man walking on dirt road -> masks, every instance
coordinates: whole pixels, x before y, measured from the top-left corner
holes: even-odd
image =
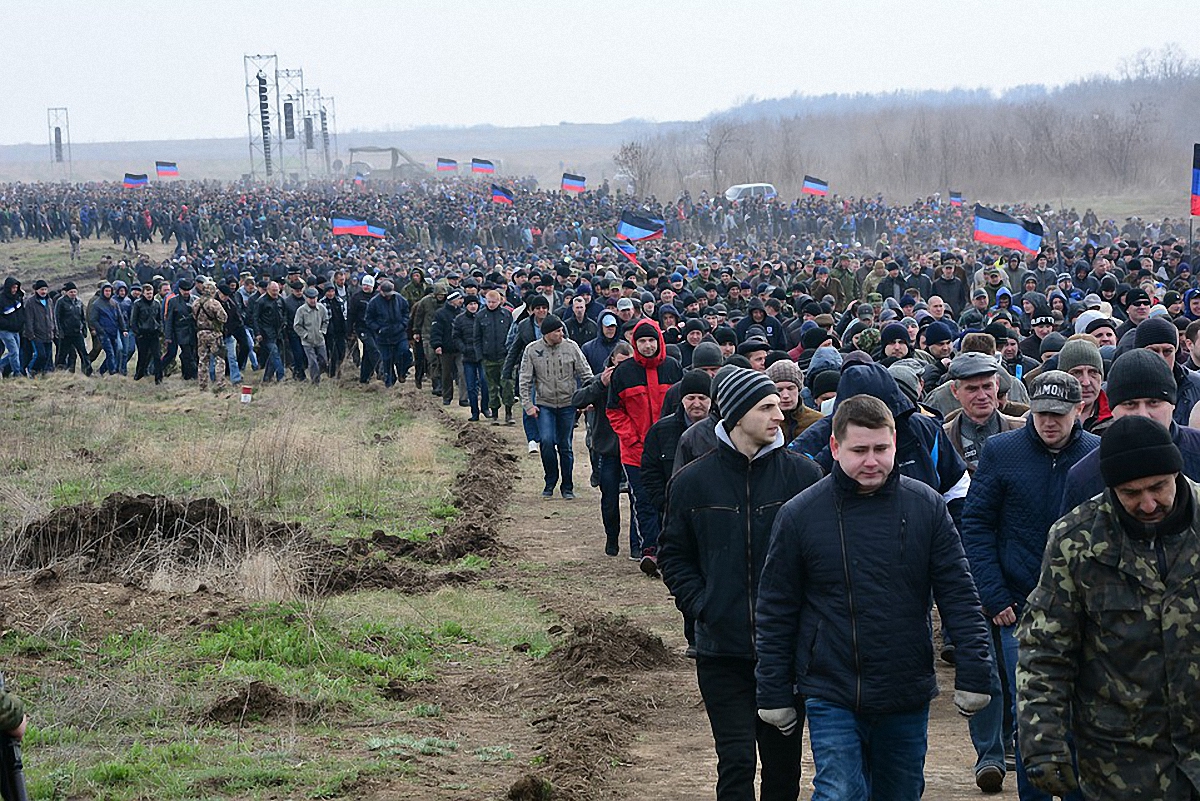
[[[814,462],[785,448],[780,426],[784,420],[774,382],[762,372],[727,366],[716,384],[722,419],[716,426],[717,448],[680,469],[671,480],[660,561],[663,576],[685,616],[694,620],[697,679],[713,733],[718,760],[717,798],[721,801],[754,801],[756,758],[762,761],[762,801],[795,801],[799,792],[801,739],[795,703],[791,703],[793,725],[779,729],[757,718],[755,698],[754,603],[775,515],[783,503],[820,480],[821,471]]]
[[[842,401],[834,415],[831,443],[834,472],[786,503],[776,517],[756,603],[757,693],[759,717],[786,732],[797,724],[796,695],[803,695],[815,767],[813,801],[917,801],[923,792],[930,701],[937,693],[931,626],[931,599],[935,601],[956,646],[956,707],[968,717],[989,705],[993,664],[988,651],[988,630],[960,539],[941,494],[896,469],[896,425],[889,407],[877,397],[859,394]]]
[[[593,374],[578,345],[565,337],[563,324],[555,315],[547,315],[541,323],[541,336],[526,347],[521,358],[519,373],[519,398],[526,413],[537,422],[540,436],[540,454],[545,475],[543,498],[551,498],[561,477],[561,495],[566,500],[573,500],[573,456],[572,441],[576,412],[572,399],[579,383],[589,381]]]

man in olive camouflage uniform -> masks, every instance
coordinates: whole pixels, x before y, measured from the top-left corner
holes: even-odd
[[[433,319],[436,312],[442,307],[448,293],[448,285],[443,281],[438,281],[434,285],[432,294],[424,295],[411,310],[410,321],[412,340],[424,349],[426,370],[431,381],[434,395],[441,395],[441,369],[439,356],[435,353],[431,342]]]
[[[1031,783],[1058,797],[1079,789],[1088,801],[1194,801],[1200,798],[1200,486],[1182,475],[1182,458],[1167,429],[1151,419],[1131,416],[1119,419],[1103,434],[1099,455],[1106,491],[1075,508],[1052,527],[1038,585],[1031,595],[1019,627],[1020,651],[1017,672],[1020,750]],[[1068,736],[1073,740],[1078,769],[1074,770]]]
[[[224,325],[228,318],[228,314],[216,297],[216,286],[210,280],[202,285],[201,298],[194,304],[192,309],[196,322],[197,333],[198,377],[199,386],[202,391],[207,389],[209,376],[209,358],[213,360],[217,389],[226,387],[225,373],[226,367],[225,358]]]

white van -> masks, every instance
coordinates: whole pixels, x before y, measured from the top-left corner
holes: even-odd
[[[738,201],[754,197],[760,197],[768,200],[776,197],[777,193],[775,188],[772,184],[766,183],[752,183],[731,186],[724,193],[727,200],[734,201]]]

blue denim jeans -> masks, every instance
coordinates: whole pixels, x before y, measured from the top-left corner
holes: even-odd
[[[482,408],[486,414],[489,407],[489,388],[485,376],[482,362],[472,362],[464,361],[464,371],[467,396],[470,402],[471,416],[476,419],[479,415]]]
[[[812,801],[908,801],[919,801],[924,789],[923,767],[927,749],[928,705],[912,712],[872,715],[855,713],[845,707],[810,697],[806,703],[810,740],[816,771]]]
[[[135,352],[135,338],[133,334],[129,332],[122,332],[120,335],[120,346],[121,350],[120,363],[120,373],[126,376],[128,368],[128,364]]]
[[[27,368],[31,374],[51,372],[54,370],[53,350],[53,346],[52,342],[45,342],[31,341],[31,355]]]
[[[576,411],[575,407],[569,406],[560,408],[538,405],[538,412],[537,420],[540,438],[540,453],[545,476],[545,489],[552,491],[561,479],[561,492],[573,492],[573,447],[572,440]]]
[[[1012,742],[1012,730],[1005,730],[1004,696],[999,673],[1001,663],[995,648],[995,639],[1003,636],[1003,630],[990,625],[988,643],[993,662],[993,667],[989,689],[991,700],[987,706],[969,719],[968,726],[971,738],[977,757],[975,768],[976,772],[986,766],[995,766],[1005,773],[1005,744]]]
[[[226,361],[229,370],[231,382],[236,384],[242,382],[242,375],[238,364],[237,353],[237,340],[233,335],[229,335],[224,338],[226,349]],[[220,380],[220,377],[213,376],[214,381]]]
[[[285,376],[285,370],[283,365],[279,347],[280,347],[279,341],[270,341],[264,343],[267,351],[266,362],[263,379],[264,383],[269,382],[273,380],[277,382],[282,381]]]
[[[0,331],[0,341],[4,346],[4,352],[0,359],[0,373],[6,365],[10,368],[14,377],[22,375],[20,335],[16,332]]]
[[[120,356],[120,344],[119,333],[115,336],[100,330],[101,343],[105,358],[99,370],[100,375],[108,374],[113,375],[117,374],[123,365]]]

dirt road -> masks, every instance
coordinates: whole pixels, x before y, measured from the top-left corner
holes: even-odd
[[[661,581],[645,578],[624,551],[614,559],[603,554],[604,535],[599,515],[599,491],[588,486],[589,467],[581,426],[576,435],[576,501],[540,498],[543,482],[540,458],[527,452],[521,425],[493,427],[483,422],[474,424],[500,436],[519,457],[520,474],[509,509],[510,521],[503,524],[499,538],[513,549],[511,560],[517,567],[513,581],[542,601],[546,608],[569,618],[607,612],[626,616],[632,624],[658,635],[675,654],[684,653],[681,619]],[[617,737],[617,758],[603,771],[603,788],[592,786],[593,797],[675,800],[712,798],[717,770],[710,732],[690,661],[678,659],[672,665],[596,686],[594,693],[633,713],[637,721],[627,726],[628,743]],[[931,715],[929,754],[926,767],[927,799],[975,799],[981,795],[973,780],[974,755],[964,720],[955,713],[951,700],[953,670],[939,663],[938,672],[943,693],[934,703]],[[812,763],[806,747],[802,798],[811,794]],[[446,410],[457,419],[467,412],[456,404]],[[628,510],[623,502],[623,520],[628,521]]]

